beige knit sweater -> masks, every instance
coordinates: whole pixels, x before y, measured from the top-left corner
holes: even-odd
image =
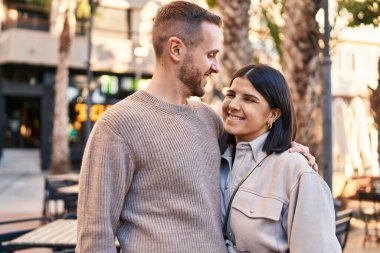
[[[218,140],[222,141],[223,130],[220,118],[205,104],[194,101],[188,101],[188,105],[184,106],[166,103],[144,91],[139,91],[113,106],[99,119],[92,131],[86,147],[81,168],[78,210],[78,237],[77,252],[116,252],[114,243],[116,235],[124,253],[139,252],[150,252],[155,253],[178,252],[217,253],[226,252],[221,230],[219,186],[220,152]]]

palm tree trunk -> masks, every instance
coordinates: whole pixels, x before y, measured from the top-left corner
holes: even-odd
[[[70,19],[71,14],[70,13],[70,7],[65,11],[64,23],[59,42],[59,61],[57,66],[55,90],[54,115],[53,133],[52,142],[52,153],[50,171],[53,174],[60,174],[69,172],[71,168],[68,132],[68,111],[67,92],[69,72],[68,67],[68,58],[72,41]]]
[[[217,4],[221,14],[224,23],[223,32],[224,41],[223,42],[223,49],[221,59],[221,82],[219,82],[222,87],[228,85],[231,78],[236,70],[247,64],[252,63],[253,59],[253,51],[249,37],[249,25],[250,17],[249,13],[251,2],[251,0],[230,0],[226,1],[222,0],[217,0]]]
[[[283,29],[284,39],[282,44],[283,60],[282,64],[284,73],[290,87],[296,111],[298,126],[297,141],[308,146],[312,154],[316,156],[320,168],[324,168],[322,149],[322,114],[321,107],[322,103],[321,98],[322,91],[320,69],[321,64],[319,56],[320,50],[318,42],[320,35],[315,16],[320,6],[320,0],[306,0],[302,1],[296,0],[286,0],[284,10],[285,25]]]
[[[374,120],[377,127],[377,130],[379,130],[380,124],[380,57],[378,60],[378,72],[379,76],[378,81],[378,85],[376,89],[374,90],[372,90],[372,92],[370,96],[370,103],[372,111],[374,116]],[[380,153],[380,132],[378,135],[378,147],[377,149],[379,155]],[[380,155],[379,157],[379,164],[380,162]]]

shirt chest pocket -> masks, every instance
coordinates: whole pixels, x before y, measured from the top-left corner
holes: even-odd
[[[259,196],[250,192],[239,190],[234,199],[232,204],[230,220],[231,231],[233,235],[237,249],[242,251],[259,252],[278,252],[278,240],[282,238],[286,237],[284,231],[281,227],[281,214],[283,206],[282,202],[276,199]]]

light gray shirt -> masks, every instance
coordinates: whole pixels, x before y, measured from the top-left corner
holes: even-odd
[[[320,176],[309,167],[306,160],[301,154],[285,151],[279,154],[271,154],[258,166],[238,190],[232,203],[229,222],[230,239],[235,243],[235,251],[243,252],[261,253],[265,252],[296,253],[340,253],[341,249],[335,234],[335,213],[331,193],[328,186]],[[222,157],[222,183],[221,189],[224,199],[222,203],[223,209],[227,206],[231,195],[239,182],[252,167],[254,163],[266,155],[262,150],[267,134],[265,134],[248,143],[238,143],[234,162],[232,165],[232,149],[226,150]],[[228,173],[228,178],[223,178]]]

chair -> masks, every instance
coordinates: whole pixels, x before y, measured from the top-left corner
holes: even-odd
[[[365,247],[366,243],[371,240],[372,237],[379,238],[379,233],[377,225],[379,222],[379,212],[377,206],[376,196],[374,192],[367,192],[363,190],[359,191],[359,218],[363,220],[365,224],[365,233],[363,243],[363,247]],[[370,233],[370,228],[373,223],[374,225],[374,234]],[[363,201],[367,202],[367,205],[362,204]]]
[[[43,216],[54,218],[54,219],[59,217],[63,215],[65,210],[59,210],[58,203],[58,201],[62,201],[66,203],[64,196],[58,192],[57,193],[57,189],[62,187],[74,185],[78,183],[79,182],[70,178],[71,177],[65,178],[64,176],[60,175],[60,177],[52,176],[49,175],[45,176],[45,190],[43,208]],[[54,210],[51,210],[50,205],[52,201],[54,205]],[[76,207],[74,207],[70,209],[71,212],[74,208]]]
[[[350,229],[350,224],[353,213],[351,209],[344,209],[346,210],[338,211],[336,214],[336,235],[343,251],[346,245]]]
[[[5,252],[7,252],[5,247],[1,244],[6,241],[12,240],[24,234],[33,230],[39,226],[34,226],[27,228],[23,228],[18,230],[14,230],[10,232],[0,233],[0,253]],[[47,217],[37,217],[33,218],[23,219],[12,220],[0,222],[0,226],[9,225],[13,224],[19,226],[26,224],[30,224],[31,222],[40,221],[41,223],[40,225],[51,221],[52,220]]]

